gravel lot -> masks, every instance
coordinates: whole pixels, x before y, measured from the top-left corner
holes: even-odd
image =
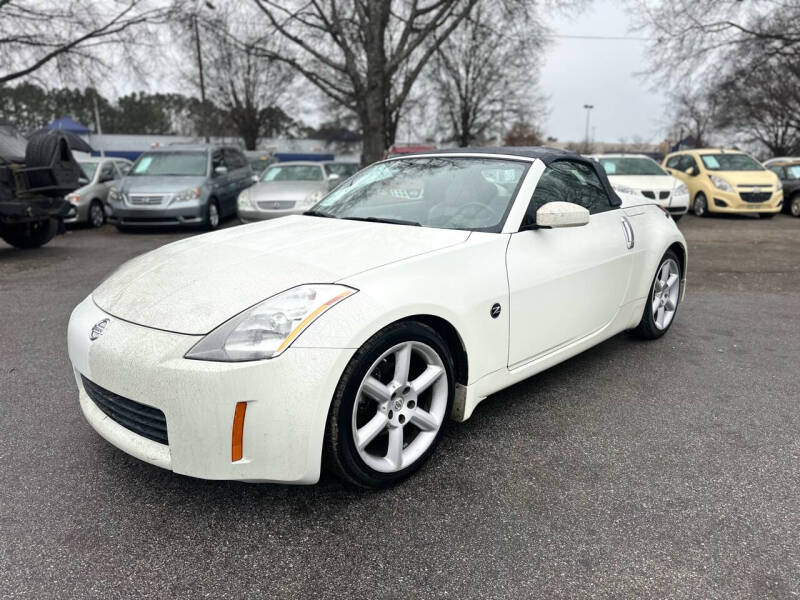
[[[569,597],[574,598],[798,598],[800,584],[800,220],[780,215],[774,219],[684,217],[680,224],[689,242],[689,288],[671,332],[659,341],[645,344],[621,335],[572,360],[486,400],[468,423],[451,425],[433,460],[416,477],[396,489],[379,493],[354,492],[327,478],[314,488],[197,481],[136,461],[102,440],[82,419],[66,352],[66,326],[71,309],[122,261],[190,232],[121,234],[112,228],[70,231],[40,250],[22,252],[0,244],[0,598],[260,597],[427,598]]]

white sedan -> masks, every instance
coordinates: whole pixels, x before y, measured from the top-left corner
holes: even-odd
[[[688,211],[689,203],[689,191],[685,184],[671,175],[649,156],[638,154],[597,154],[588,156],[599,162],[605,170],[612,187],[622,198],[626,207],[630,202],[641,203],[642,198],[647,198],[664,207],[677,222]]]
[[[446,420],[466,421],[482,399],[628,329],[652,340],[668,331],[684,293],[687,253],[685,240],[667,212],[651,203],[621,205],[599,163],[557,149],[502,149],[434,152],[386,160],[365,169],[325,197],[309,213],[222,230],[173,243],[127,262],[73,310],[69,325],[69,348],[84,416],[99,434],[125,452],[174,472],[202,478],[313,484],[318,480],[322,463],[350,483],[375,488],[393,485],[418,469],[434,450]]]

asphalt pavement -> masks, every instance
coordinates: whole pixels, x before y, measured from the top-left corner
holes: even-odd
[[[407,483],[382,493],[354,491],[327,477],[317,486],[299,487],[204,481],[178,476],[127,456],[100,438],[83,420],[66,351],[66,328],[70,310],[125,259],[193,232],[122,234],[111,228],[71,231],[36,251],[17,251],[0,242],[0,598],[589,598],[798,598],[800,584],[800,220],[781,215],[774,219],[686,217],[679,223],[689,242],[689,287],[670,333],[656,342],[640,342],[622,334],[565,363],[485,400],[467,423],[450,425],[432,461]]]

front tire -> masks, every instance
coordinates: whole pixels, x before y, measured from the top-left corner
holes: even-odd
[[[210,198],[207,204],[204,225],[205,229],[210,231],[218,228],[220,223],[221,217],[220,219],[219,205],[216,199]]]
[[[390,487],[406,479],[419,469],[433,452],[440,438],[452,405],[454,394],[454,372],[453,361],[446,343],[436,331],[420,322],[404,321],[386,327],[370,338],[355,354],[344,371],[335,392],[327,423],[324,452],[326,465],[343,480],[356,486],[375,489]]]
[[[674,251],[668,250],[662,258],[651,286],[640,323],[634,330],[634,334],[643,339],[657,339],[666,333],[674,320],[680,299],[681,284],[682,276],[679,258]]]
[[[708,216],[709,209],[708,208],[708,202],[705,195],[700,191],[696,196],[692,205],[692,210],[695,215],[699,217],[704,217]]]
[[[93,200],[89,206],[88,215],[88,224],[93,228],[99,228],[103,226],[105,222],[105,213],[101,202],[97,200]]]
[[[790,200],[789,207],[789,213],[794,217],[800,217],[800,193],[796,193]]]

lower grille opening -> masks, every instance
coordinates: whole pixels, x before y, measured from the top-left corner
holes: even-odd
[[[81,376],[83,386],[88,396],[104,414],[122,426],[141,436],[164,445],[168,445],[166,421],[164,413],[158,409],[144,405],[111,392],[90,381],[86,377]]]

